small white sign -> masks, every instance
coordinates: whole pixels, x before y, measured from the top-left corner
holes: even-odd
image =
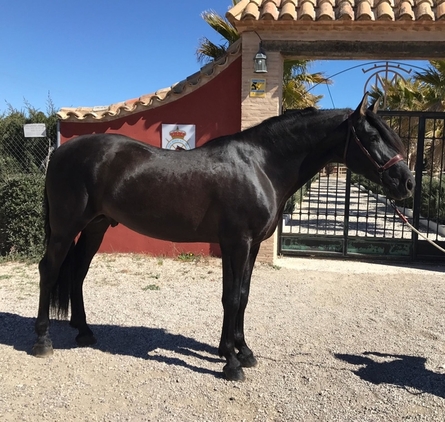
[[[174,150],[179,150],[183,149],[187,150],[195,148],[195,125],[167,124],[162,124],[162,141],[161,145],[163,149],[164,148]]]
[[[33,124],[25,124],[24,127],[24,135],[26,138],[39,137],[46,137],[46,125],[43,123],[35,123]]]

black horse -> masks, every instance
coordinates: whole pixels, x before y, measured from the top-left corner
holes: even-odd
[[[49,164],[45,186],[47,248],[40,265],[40,297],[38,315],[35,327],[38,338],[33,350],[38,357],[53,353],[49,332],[49,315],[50,305],[66,316],[71,301],[71,325],[78,329],[77,344],[84,346],[94,344],[96,340],[86,322],[82,286],[91,261],[98,249],[107,229],[120,223],[135,231],[148,236],[178,242],[218,242],[222,253],[224,314],[219,354],[228,360],[223,372],[228,380],[244,380],[243,367],[253,367],[257,362],[244,337],[244,315],[248,300],[251,275],[261,242],[273,234],[288,198],[329,162],[344,162],[350,169],[382,185],[390,198],[401,199],[411,196],[414,186],[413,175],[402,160],[403,146],[399,138],[375,113],[372,106],[368,108],[366,95],[356,110],[323,110],[309,109],[291,112],[267,120],[256,126],[233,135],[217,138],[194,150],[178,152],[156,148],[120,135],[104,134],[81,136],[66,143],[56,150]]]

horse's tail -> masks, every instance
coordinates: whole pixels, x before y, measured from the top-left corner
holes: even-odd
[[[51,230],[49,220],[49,204],[46,186],[44,189],[43,216],[44,220],[44,235],[45,233],[44,241],[44,245],[46,249],[48,246],[49,239],[51,234]]]
[[[50,306],[53,314],[60,318],[66,318],[68,314],[72,284],[73,269],[75,269],[74,262],[75,253],[74,252],[75,244],[73,241],[69,250],[61,266],[56,282],[52,288],[50,295]],[[51,234],[51,228],[49,218],[49,204],[46,187],[44,193],[44,200],[43,209],[44,215],[45,247],[48,248],[49,241]],[[44,260],[48,259],[46,255],[42,260],[41,264],[42,266]]]
[[[65,258],[61,265],[57,279],[51,291],[50,300],[50,304],[53,312],[58,318],[67,319],[69,309],[74,273],[76,269],[75,264],[75,242],[73,241]]]

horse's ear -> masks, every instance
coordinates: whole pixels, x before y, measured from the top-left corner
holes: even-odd
[[[363,97],[360,104],[354,112],[353,115],[355,115],[357,117],[361,117],[366,115],[366,111],[368,107],[368,92],[366,92]]]
[[[380,100],[380,97],[377,97],[374,101],[370,106],[368,109],[374,113],[377,114]]]

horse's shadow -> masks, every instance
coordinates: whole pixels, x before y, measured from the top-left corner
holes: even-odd
[[[217,348],[185,336],[169,333],[163,329],[138,326],[125,327],[114,325],[91,325],[90,327],[99,341],[92,348],[111,354],[131,356],[137,358],[158,361],[166,364],[185,367],[195,372],[212,375],[218,378],[222,377],[221,373],[206,368],[192,365],[183,358],[191,356],[209,362],[223,362],[217,355]],[[10,345],[15,349],[30,354],[36,337],[34,330],[35,319],[5,312],[0,312],[0,344]],[[54,350],[76,348],[75,338],[77,331],[69,326],[68,321],[52,320],[50,329]]]
[[[376,352],[365,352],[361,355],[333,354],[336,358],[354,365],[360,365],[361,367],[353,372],[363,380],[376,384],[391,384],[405,389],[413,394],[429,393],[445,399],[445,374],[436,373],[426,368],[425,365],[427,359],[419,356],[399,355],[395,355]]]

